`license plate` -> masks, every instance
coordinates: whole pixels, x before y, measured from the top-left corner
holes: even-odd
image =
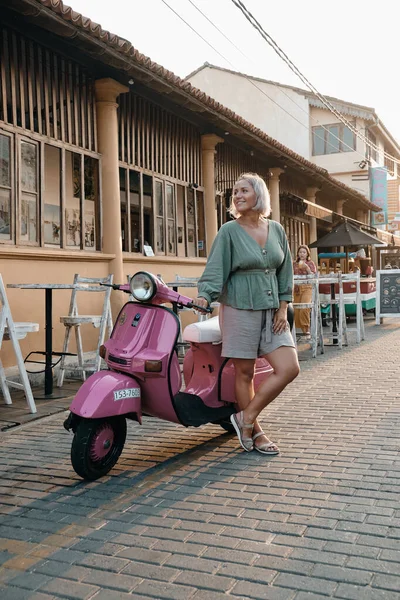
[[[139,388],[126,388],[128,389],[123,389],[115,391],[114,392],[114,401],[116,401],[128,398],[140,398],[141,393]]]

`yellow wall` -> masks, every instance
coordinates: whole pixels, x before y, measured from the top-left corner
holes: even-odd
[[[17,249],[8,252],[0,250],[0,272],[6,285],[13,283],[72,283],[75,273],[88,277],[103,277],[109,274],[109,266],[108,256],[102,255],[78,256],[71,252],[51,250],[52,257],[40,250],[24,251]],[[8,288],[7,293],[14,321],[29,321],[39,323],[40,331],[36,333],[28,334],[25,339],[20,341],[21,349],[24,357],[32,350],[44,350],[45,344],[44,316],[45,312],[45,291],[16,289]],[[173,281],[176,274],[187,277],[200,277],[206,263],[204,259],[183,260],[154,257],[128,257],[124,265],[125,276],[131,275],[140,270],[146,270],[155,274],[161,274],[165,282]],[[62,351],[65,329],[58,317],[68,314],[71,290],[53,290],[53,350]],[[80,314],[100,314],[102,309],[103,295],[83,292],[78,294],[78,309]],[[89,325],[85,325],[81,327],[84,352],[94,350],[97,342],[98,330]],[[11,343],[4,341],[1,351],[2,361],[5,367],[14,366],[16,362]],[[181,319],[184,325],[197,318],[190,312],[184,312]],[[179,288],[183,294],[193,297],[197,295],[197,288],[185,289]],[[76,352],[76,346],[72,336],[69,351]]]

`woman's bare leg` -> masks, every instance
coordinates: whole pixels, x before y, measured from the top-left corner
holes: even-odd
[[[254,396],[248,405],[243,410],[243,420],[247,423],[255,422],[261,411],[281,393],[289,383],[295,379],[300,371],[296,350],[291,347],[281,347],[264,357],[275,371],[262,382]]]
[[[254,387],[255,359],[232,359],[235,367],[235,393],[238,407],[242,412],[246,408],[255,396]],[[254,435],[262,431],[261,427],[256,418],[254,421],[246,421],[244,422],[254,423],[253,431],[252,434]],[[263,445],[269,443],[270,441],[266,435],[257,437],[256,445]],[[250,431],[248,430],[244,432],[246,437],[250,436]]]

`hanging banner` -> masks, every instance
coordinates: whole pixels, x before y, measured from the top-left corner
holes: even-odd
[[[372,212],[372,225],[379,227],[388,223],[388,200],[387,177],[387,170],[383,167],[375,167],[369,169],[370,189],[370,200],[382,209],[378,212]]]

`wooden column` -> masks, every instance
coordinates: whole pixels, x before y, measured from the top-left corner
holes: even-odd
[[[343,208],[346,201],[345,199],[341,199],[337,200],[337,206],[336,210],[337,214],[342,215],[343,215]],[[340,252],[344,252],[345,250],[346,249],[342,246],[340,246],[339,249]]]
[[[218,143],[222,143],[225,141],[215,134],[205,134],[201,136],[202,160],[202,170],[204,187],[205,207],[206,237],[207,255],[209,254],[213,241],[217,233],[218,228],[217,213],[215,202],[215,148]]]
[[[125,283],[123,265],[119,179],[119,163],[117,105],[116,101],[119,95],[129,91],[127,87],[110,78],[106,78],[95,81],[98,150],[101,155],[102,209],[103,237],[103,252],[115,255],[109,264],[109,270],[114,276],[114,283]],[[113,292],[110,297],[114,319],[126,299],[124,294]]]
[[[317,240],[317,221],[316,217],[310,217],[310,244]],[[316,195],[319,190],[319,187],[309,187],[306,191],[306,199],[311,202],[316,203]],[[311,254],[311,258],[316,265],[318,264],[318,249],[314,248],[310,250]]]
[[[361,222],[364,223],[366,222],[366,214],[364,210],[360,209],[356,211],[356,220]]]
[[[339,199],[341,200],[337,200],[337,205],[336,210],[337,214],[342,215],[343,215],[343,207],[346,201],[345,199]]]
[[[270,168],[269,188],[271,204],[271,218],[276,221],[280,223],[280,192],[279,179],[281,174],[284,173],[284,170],[279,168]]]

